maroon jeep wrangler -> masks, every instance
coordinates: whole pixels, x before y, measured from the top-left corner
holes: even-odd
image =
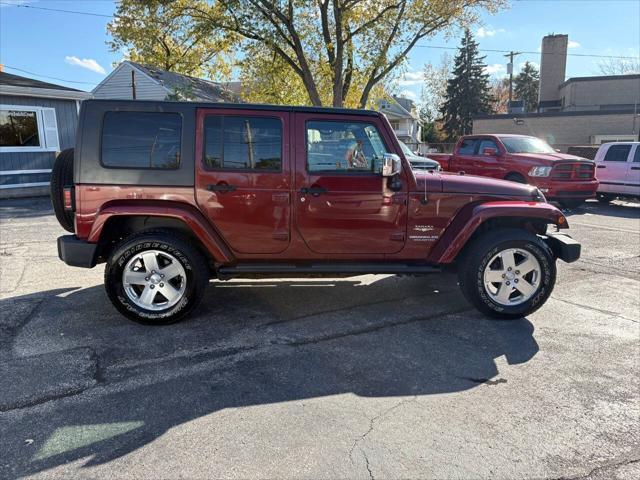
[[[535,311],[547,300],[555,283],[557,257],[569,263],[580,258],[580,245],[557,230],[569,228],[565,217],[534,187],[505,181],[432,171],[413,172],[385,116],[375,111],[277,106],[93,100],[82,103],[76,148],[64,151],[57,158],[52,175],[52,199],[58,221],[73,234],[58,238],[58,255],[67,265],[90,268],[105,261],[105,284],[109,298],[120,312],[139,323],[166,324],[184,318],[198,305],[211,278],[223,280],[233,277],[382,274],[427,274],[457,267],[461,288],[467,299],[484,314],[500,318],[517,318]]]

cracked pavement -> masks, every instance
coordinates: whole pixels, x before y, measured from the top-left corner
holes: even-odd
[[[375,275],[330,279],[237,280],[211,283],[206,300],[193,318],[176,325],[153,329],[132,323],[117,314],[108,301],[102,285],[102,267],[90,270],[67,267],[57,259],[55,238],[62,234],[46,199],[0,201],[0,478],[453,478],[639,479],[640,473],[640,205],[618,203],[607,208],[590,201],[586,208],[568,213],[572,235],[583,243],[583,259],[571,265],[559,263],[558,283],[548,303],[531,317],[511,322],[489,321],[470,308],[458,291],[454,276],[406,277]]]

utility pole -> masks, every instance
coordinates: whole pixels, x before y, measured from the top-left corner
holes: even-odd
[[[132,99],[135,100],[136,100],[136,93],[135,76],[135,72],[132,68],[131,73],[131,81],[132,95]]]
[[[509,63],[507,69],[509,76],[509,97],[508,110],[510,112],[513,93],[513,67],[514,57],[521,54],[521,52],[516,52],[512,51],[508,54],[504,55],[505,57],[509,57]]]

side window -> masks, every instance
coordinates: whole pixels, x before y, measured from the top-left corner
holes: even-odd
[[[633,161],[635,163],[640,163],[640,144],[636,146],[636,148]]]
[[[361,122],[315,121],[307,121],[306,126],[307,158],[307,168],[309,172],[334,172],[345,173],[374,172],[378,168],[383,157],[387,150],[383,140],[378,130],[373,124]]]
[[[107,112],[104,117],[102,136],[101,162],[105,167],[118,168],[153,169],[177,169],[180,163],[182,119],[180,114],[174,113],[142,112]]]
[[[491,148],[498,152],[499,150],[496,144],[493,140],[487,139],[484,139],[480,141],[480,143],[477,155],[483,155],[484,149],[487,148]]]
[[[604,158],[604,162],[626,162],[631,149],[631,145],[627,144],[623,144],[621,145],[611,145],[607,151]]]
[[[473,155],[475,152],[475,148],[477,143],[477,139],[465,139],[460,146],[458,153],[462,155]]]
[[[206,169],[281,171],[282,166],[282,125],[280,119],[261,117],[220,116],[211,115],[206,117],[204,123],[205,143],[203,163]]]

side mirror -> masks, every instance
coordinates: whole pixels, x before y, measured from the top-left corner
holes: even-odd
[[[392,177],[399,174],[401,170],[401,161],[399,155],[389,153],[385,153],[382,160],[381,173],[382,177]]]
[[[483,155],[486,156],[497,156],[498,154],[497,150],[495,148],[489,147],[487,147],[483,149]]]

